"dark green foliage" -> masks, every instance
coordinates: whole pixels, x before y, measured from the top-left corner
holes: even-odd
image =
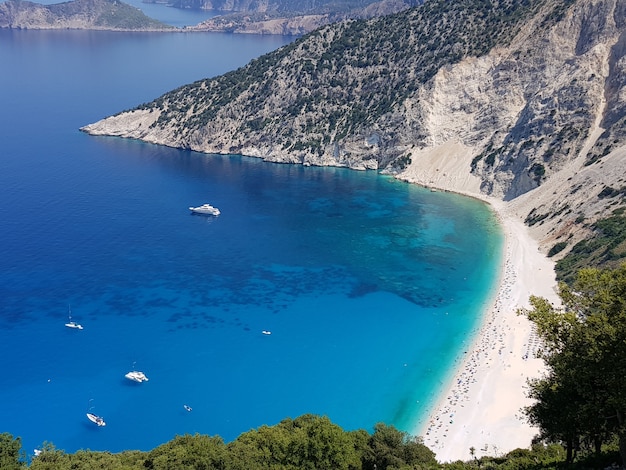
[[[345,432],[327,418],[313,415],[304,415],[293,420],[288,418],[273,427],[263,426],[243,434],[228,445],[228,468],[244,470],[257,469],[317,469],[360,469],[360,458],[353,434]]]
[[[501,457],[483,457],[477,460],[473,465],[464,464],[454,467],[459,469],[478,468],[496,468],[500,470],[521,470],[526,469],[530,470],[549,469],[553,469],[561,467],[565,459],[565,452],[562,446],[557,444],[551,444],[547,445],[539,444],[535,444],[529,449],[516,449]],[[445,464],[444,468],[448,470],[452,468]]]
[[[229,444],[225,444],[219,436],[211,437],[197,434],[179,436],[149,452],[125,451],[117,454],[81,450],[73,454],[68,454],[49,443],[43,443],[41,455],[33,458],[29,468],[23,461],[19,438],[15,439],[9,434],[0,434],[0,470],[22,470],[28,468],[36,470],[139,470],[153,469],[216,470],[301,470],[333,470],[337,469],[390,470],[495,468],[508,470],[529,469],[535,470],[561,468],[565,458],[565,449],[559,444],[535,444],[529,449],[517,449],[503,456],[493,457],[485,456],[470,462],[437,463],[433,452],[423,445],[421,440],[382,423],[376,424],[373,435],[364,430],[344,431],[326,418],[313,415],[304,415],[295,419],[286,419],[274,426],[264,426],[243,434]],[[617,461],[616,440],[608,440],[599,456],[579,453],[577,469],[604,468]]]
[[[143,465],[145,469],[166,470],[175,470],[183,468],[204,469],[225,469],[225,465],[226,449],[223,440],[219,437],[212,437],[196,434],[190,435],[176,436],[173,440],[156,448],[150,452],[148,454]]]
[[[29,468],[32,470],[95,470],[99,469],[106,470],[138,470],[143,468],[146,454],[138,451],[127,451],[115,454],[108,452],[99,452],[87,450],[80,450],[72,454],[57,449],[50,443],[45,443],[40,450],[42,451],[40,455],[33,458]]]
[[[603,190],[598,194],[598,198],[602,199],[604,198],[608,198],[626,195],[626,187],[623,187],[619,189],[615,189],[607,186],[603,188]]]
[[[610,187],[607,186],[603,188],[603,190],[598,194],[598,198],[602,199],[605,198],[609,198],[614,196],[617,194],[616,190]]]
[[[626,263],[615,270],[587,268],[579,271],[571,287],[561,282],[559,294],[563,307],[557,309],[546,299],[531,297],[532,309],[524,311],[528,318],[536,324],[537,332],[543,343],[541,357],[546,363],[548,371],[545,376],[530,382],[530,396],[535,402],[525,410],[530,422],[540,427],[542,438],[554,442],[565,442],[567,450],[567,461],[571,462],[577,449],[584,445],[599,458],[602,453],[602,445],[613,439],[618,440],[622,463],[626,461]]]
[[[370,438],[368,444],[363,460],[363,470],[370,470],[392,468],[431,468],[436,467],[437,463],[434,453],[424,445],[421,440],[413,438],[406,433],[400,431],[391,426],[380,423],[375,426],[375,432]]]
[[[532,226],[542,221],[547,218],[550,214],[549,213],[541,214],[537,212],[536,208],[533,208],[529,214],[527,216],[524,221],[526,225]]]
[[[529,173],[533,175],[533,179],[538,182],[542,179],[541,178],[545,175],[545,168],[543,164],[537,163],[533,163],[529,170]]]
[[[568,283],[573,281],[577,272],[584,267],[618,267],[626,258],[626,217],[619,213],[606,218],[599,220],[592,225],[593,234],[591,238],[583,240],[574,245],[569,253],[556,263],[557,279]]]
[[[21,438],[14,438],[10,433],[2,433],[0,436],[0,469],[7,470],[15,470],[25,468],[25,464],[23,462],[23,454],[21,450]]]
[[[410,165],[412,161],[410,155],[411,154],[409,154],[397,158],[395,162],[394,163],[394,167],[398,169],[402,170],[409,166]]]
[[[566,248],[567,244],[568,243],[564,241],[556,243],[548,252],[548,257],[551,257],[559,253],[564,249]]]
[[[418,440],[390,426],[377,424],[373,436],[362,430],[347,432],[331,422],[328,418],[307,414],[294,419],[288,418],[273,426],[263,426],[242,434],[227,445],[219,436],[211,437],[197,434],[179,436],[147,453],[136,451],[130,451],[114,454],[106,452],[79,451],[74,454],[68,454],[55,448],[52,444],[45,444],[40,455],[33,459],[30,468],[37,470],[93,469],[114,470],[176,470],[180,469],[225,470],[253,470],[260,469],[291,470],[350,470],[371,469],[375,463],[378,469],[395,468],[437,468],[434,454]],[[0,435],[0,456],[1,470],[27,468],[19,463],[20,441],[8,435]]]
[[[87,18],[93,20],[93,26],[108,29],[137,30],[143,30],[147,29],[154,30],[174,30],[174,27],[163,23],[148,17],[140,10],[132,6],[117,0],[73,0],[75,1],[61,2],[44,6],[56,18],[61,21],[75,17]]]

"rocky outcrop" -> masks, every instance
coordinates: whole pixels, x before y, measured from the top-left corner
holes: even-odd
[[[448,2],[432,0],[420,7],[389,17],[330,26],[226,76],[186,86],[137,109],[82,128],[85,132],[135,138],[155,143],[213,153],[240,153],[273,161],[314,165],[332,165],[385,171],[409,181],[453,191],[481,194],[502,199],[530,226],[547,249],[557,241],[585,236],[586,224],[622,206],[626,171],[626,0],[540,0],[528,2],[485,2],[485,11],[468,13],[477,3],[469,1]]]
[[[103,30],[146,31],[157,31],[170,30],[174,28],[148,17],[136,8],[117,0],[76,0],[69,2],[47,5],[19,0],[9,0],[0,4],[0,28],[25,29],[80,29]]]

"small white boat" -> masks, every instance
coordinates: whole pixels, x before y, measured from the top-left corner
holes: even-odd
[[[140,383],[145,382],[149,380],[145,374],[143,372],[139,371],[132,371],[125,374],[126,378],[132,381]]]
[[[272,334],[271,331],[265,330],[264,331],[263,329],[262,334],[266,335],[270,335]]]
[[[69,328],[82,330],[83,328],[83,326],[73,321],[72,320],[71,313],[71,309],[72,308],[68,307],[69,314],[68,322],[64,325]]]
[[[188,412],[191,412],[192,410],[192,409],[189,405],[185,404],[183,405],[184,409]]]
[[[203,204],[203,205],[196,207],[189,207],[189,209],[192,213],[206,215],[211,215],[216,216],[220,215],[220,210],[210,204]]]
[[[103,418],[92,413],[87,413],[86,415],[88,419],[94,423],[98,426],[106,426],[106,424]]]

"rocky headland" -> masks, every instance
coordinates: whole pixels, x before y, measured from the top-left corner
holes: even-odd
[[[144,15],[139,9],[117,0],[76,0],[68,2],[47,5],[21,0],[9,0],[0,4],[0,28],[21,29],[78,29],[101,30],[140,31],[167,31],[177,29],[172,26],[167,25]]]
[[[239,153],[271,161],[309,165],[328,165],[384,171],[401,179],[446,190],[500,199],[528,225],[546,252],[557,242],[572,247],[576,241],[588,236],[592,222],[624,206],[626,142],[626,0],[430,1],[421,6],[385,17],[334,24],[322,28],[227,75],[181,87],[139,107],[84,127],[82,131],[99,135],[112,135],[209,153]]]

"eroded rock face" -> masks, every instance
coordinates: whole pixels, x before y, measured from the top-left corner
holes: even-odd
[[[597,199],[604,186],[625,187],[623,166],[626,137],[626,0],[579,0],[567,2],[551,1],[535,2],[536,10],[517,28],[511,41],[501,41],[484,54],[459,54],[468,47],[460,36],[446,46],[449,55],[460,58],[438,63],[438,52],[421,47],[418,27],[430,28],[422,39],[441,33],[421,18],[406,30],[416,38],[398,38],[397,32],[384,30],[385,20],[375,20],[366,25],[380,35],[389,35],[390,50],[359,50],[365,33],[353,42],[345,36],[355,30],[349,25],[332,26],[315,33],[277,56],[255,63],[237,77],[239,91],[219,106],[212,89],[223,87],[223,82],[209,80],[160,99],[149,109],[136,110],[84,127],[85,132],[137,138],[156,143],[214,153],[240,153],[279,162],[386,170],[408,180],[456,191],[479,192],[509,201],[530,200],[524,195],[533,194],[535,199],[519,210],[524,219],[534,207],[536,214],[559,214],[541,218],[541,237],[551,237],[558,224],[566,225],[579,216],[596,217],[610,210],[609,201]],[[346,42],[342,61],[326,60],[340,42]],[[414,55],[393,56],[393,46],[400,43],[416,51]],[[392,104],[379,113],[381,101],[384,94]],[[418,62],[425,53],[432,53],[433,62]],[[423,73],[426,64],[439,64],[431,73]],[[406,15],[406,22],[417,15],[416,10]],[[384,48],[387,42],[378,40],[377,48]],[[380,53],[380,60],[364,55]],[[207,91],[201,100],[193,98]]]

